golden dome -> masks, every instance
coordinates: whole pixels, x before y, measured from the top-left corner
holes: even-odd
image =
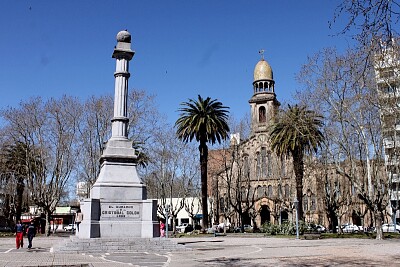
[[[254,71],[254,81],[263,80],[273,80],[273,73],[272,69],[268,63],[268,62],[263,59],[261,59],[256,65]]]

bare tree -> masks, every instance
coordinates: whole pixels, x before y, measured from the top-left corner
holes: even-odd
[[[113,103],[111,96],[103,96],[97,97],[91,96],[86,102],[84,106],[84,111],[81,122],[79,125],[79,132],[80,136],[79,141],[81,147],[80,152],[79,180],[86,183],[84,187],[86,189],[80,197],[86,198],[90,196],[90,189],[96,180],[100,170],[99,160],[105,143],[109,138],[111,133],[111,119]]]
[[[27,184],[33,202],[42,209],[46,216],[46,234],[50,235],[50,216],[54,211],[67,187],[67,183],[75,167],[78,154],[78,146],[76,141],[77,133],[77,128],[82,110],[80,104],[76,99],[64,96],[60,100],[50,99],[45,103],[39,98],[34,98],[26,102],[22,102],[18,108],[10,108],[3,110],[2,115],[8,125],[12,130],[10,133],[15,142],[19,142],[23,143],[26,149],[25,166],[29,175],[27,178]]]
[[[147,167],[142,170],[145,184],[147,184],[148,194],[150,198],[155,198],[159,199],[158,208],[158,212],[163,215],[167,204],[169,205],[169,214],[173,222],[173,230],[175,233],[175,220],[178,214],[185,206],[185,199],[190,196],[194,195],[198,189],[199,181],[199,167],[196,156],[197,147],[190,143],[183,143],[178,140],[175,134],[173,127],[169,125],[164,125],[158,129],[154,129],[153,135],[148,141],[147,151],[149,158],[149,163]]]
[[[302,99],[314,104],[316,109],[322,112],[325,118],[325,135],[331,142],[325,151],[328,152],[328,162],[334,164],[337,173],[348,179],[358,196],[373,214],[377,231],[377,240],[382,238],[381,226],[386,207],[388,203],[388,184],[384,171],[383,150],[378,98],[376,96],[374,75],[371,61],[366,66],[363,55],[365,51],[349,51],[344,55],[338,55],[335,50],[328,49],[310,59],[308,64],[304,66],[299,79],[307,77],[304,81],[308,89],[303,92]]]
[[[359,41],[362,46],[370,46],[372,40],[377,38],[385,42],[391,42],[392,38],[398,34],[395,27],[399,24],[400,6],[400,2],[396,0],[343,0],[335,10],[334,17],[332,24],[341,19],[345,18],[347,22],[341,32],[343,34],[351,33],[353,37]]]
[[[225,191],[224,196],[221,196],[224,200],[226,207],[224,207],[225,213],[230,213],[231,210],[237,214],[243,231],[243,224],[249,224],[259,214],[255,207],[257,200],[255,188],[251,180],[250,167],[240,151],[240,146],[233,142],[229,149],[221,150],[222,154],[222,163],[223,169],[218,178],[220,181],[218,185],[220,193]]]
[[[111,134],[111,121],[113,113],[113,97],[110,95],[95,97],[93,96],[86,101],[84,109],[85,110],[82,122],[79,127],[81,152],[81,160],[79,180],[86,183],[86,193],[81,197],[89,197],[91,187],[95,182],[100,171],[100,167],[99,160],[105,143],[109,138]],[[159,120],[160,116],[154,102],[154,96],[147,95],[145,91],[133,89],[129,91],[128,98],[129,132],[128,134],[134,145],[140,159],[143,159],[147,145],[147,141],[150,137]]]

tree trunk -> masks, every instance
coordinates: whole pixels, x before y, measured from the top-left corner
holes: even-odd
[[[206,231],[208,227],[209,223],[208,222],[208,199],[207,194],[208,196],[207,181],[207,168],[208,152],[208,148],[205,142],[200,141],[199,149],[200,153],[201,178],[201,182],[202,202],[202,227],[203,231]]]
[[[20,176],[17,180],[16,192],[16,196],[15,211],[16,220],[20,220],[21,219],[22,209],[23,195],[25,186],[23,177],[22,179]]]
[[[293,159],[294,170],[296,182],[296,195],[298,202],[298,212],[299,220],[303,220],[303,181],[304,169],[303,152],[301,151],[292,151]]]
[[[46,236],[50,236],[51,232],[50,217],[50,212],[46,211],[46,228],[45,226],[46,232]]]
[[[376,231],[376,239],[379,240],[383,240],[384,238],[382,230],[382,216],[379,211],[373,211],[374,215]]]

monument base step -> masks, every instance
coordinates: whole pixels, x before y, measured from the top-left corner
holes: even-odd
[[[156,237],[158,238],[99,238],[81,239],[74,236],[71,237],[58,244],[54,245],[51,249],[51,252],[56,253],[89,253],[112,252],[167,252],[181,250],[190,250],[190,249],[181,244],[179,244],[170,239],[162,238]]]

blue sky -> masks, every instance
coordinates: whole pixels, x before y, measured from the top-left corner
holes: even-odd
[[[339,24],[332,30],[327,26],[339,1],[318,0],[242,1],[152,1],[120,1],[93,1],[71,0],[67,1],[21,0],[2,0],[0,4],[0,31],[1,35],[0,50],[0,108],[16,105],[32,96],[59,97],[64,94],[76,96],[84,99],[92,95],[113,94],[115,62],[111,55],[116,42],[115,36],[120,30],[127,29],[132,35],[132,48],[136,53],[130,65],[131,76],[128,87],[144,90],[155,95],[159,110],[168,116],[168,120],[173,123],[178,117],[179,103],[198,96],[216,98],[229,107],[232,114],[238,119],[250,111],[248,101],[252,95],[252,83],[254,67],[260,58],[258,50],[265,49],[265,58],[274,70],[275,88],[278,99],[282,102],[291,101],[293,93],[301,88],[295,80],[295,75],[310,56],[325,47],[336,47],[340,49],[346,47],[349,39],[344,36],[334,36],[340,29]]]

